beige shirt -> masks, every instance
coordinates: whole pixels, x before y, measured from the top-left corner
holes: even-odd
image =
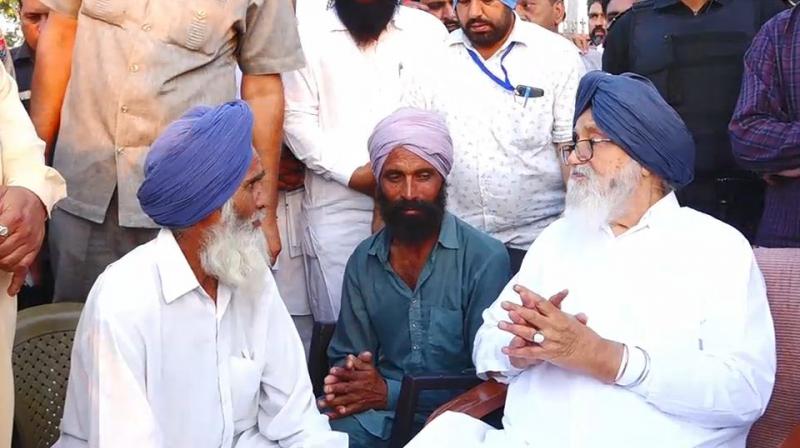
[[[57,171],[44,164],[44,142],[39,139],[31,122],[19,99],[17,84],[0,64],[0,184],[6,187],[23,187],[31,191],[39,197],[49,213],[55,203],[67,194],[64,180]],[[8,300],[6,290],[11,277],[6,273],[0,273],[0,300]]]
[[[50,8],[77,18],[78,24],[70,81],[64,102],[54,164],[65,177],[72,195],[58,205],[66,211],[98,223],[103,222],[109,202],[117,187],[119,195],[119,222],[124,227],[156,227],[140,208],[136,195],[143,178],[143,163],[150,145],[164,127],[195,104],[215,105],[236,98],[235,69],[237,63],[246,75],[277,73],[297,69],[303,62],[291,0],[43,0]]]

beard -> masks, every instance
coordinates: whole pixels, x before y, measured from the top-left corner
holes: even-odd
[[[604,40],[606,33],[606,29],[602,25],[598,25],[594,29],[593,28],[589,34],[590,41],[593,46],[598,46],[602,44]]]
[[[512,11],[507,9],[499,22],[495,24],[481,19],[471,19],[466,22],[462,28],[463,32],[474,47],[481,48],[490,47],[503,39],[509,31],[513,24],[514,14]],[[472,25],[485,25],[489,27],[489,31],[481,33],[477,33],[471,30]]]
[[[338,16],[359,48],[364,48],[377,41],[379,37],[393,17],[398,4],[395,0],[335,0],[333,4]]]
[[[565,217],[571,222],[594,229],[605,226],[623,214],[628,201],[641,181],[641,167],[636,161],[631,160],[607,181],[590,167],[586,164],[573,167],[573,172],[585,176],[581,181],[570,176],[567,187]]]
[[[378,187],[376,198],[381,215],[392,238],[404,243],[419,243],[439,232],[444,215],[446,202],[446,191],[444,184],[434,201],[410,200],[402,200],[390,201]],[[415,210],[418,213],[410,215],[405,212]]]
[[[261,216],[243,219],[236,215],[233,205],[233,200],[229,200],[222,208],[221,220],[210,228],[200,254],[202,268],[209,274],[216,278],[222,283],[234,289],[243,289],[246,294],[258,294],[264,286],[265,273],[269,267],[266,241],[260,227],[254,227],[253,221],[263,218],[263,212],[258,212]]]

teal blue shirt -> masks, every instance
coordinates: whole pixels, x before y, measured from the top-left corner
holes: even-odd
[[[378,368],[389,388],[389,411],[368,411],[356,416],[361,425],[375,436],[387,438],[402,379],[405,374],[459,374],[473,368],[472,351],[475,335],[482,322],[482,312],[492,304],[511,277],[507,249],[498,241],[446,212],[442,223],[439,238],[419,276],[416,287],[412,289],[393,271],[389,259],[391,236],[386,228],[361,243],[351,256],[346,267],[342,295],[342,305],[337,326],[327,353],[332,364],[340,364],[347,355],[369,350],[376,356]],[[448,399],[440,394],[423,394],[420,398],[420,410],[427,414]]]

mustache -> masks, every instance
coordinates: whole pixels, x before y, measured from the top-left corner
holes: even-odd
[[[471,19],[466,22],[465,27],[469,28],[470,27],[474,25],[485,25],[490,27],[494,26],[490,23],[484,20],[480,19]]]

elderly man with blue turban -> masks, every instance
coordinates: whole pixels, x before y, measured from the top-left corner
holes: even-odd
[[[686,125],[646,78],[631,74],[617,76],[595,71],[581,80],[576,105],[575,142],[563,149],[563,161],[571,168],[565,217],[548,227],[531,247],[518,274],[484,315],[484,324],[478,332],[473,353],[478,375],[509,384],[502,430],[496,430],[462,414],[446,413],[408,447],[437,447],[446,433],[448,446],[501,447],[518,446],[604,448],[744,447],[750,426],[764,411],[771,396],[776,364],[774,332],[761,274],[747,240],[735,229],[707,215],[679,205],[673,191],[687,185],[693,177],[694,144]]]
[[[453,161],[452,142],[444,119],[435,113],[407,108],[394,112],[379,123],[368,140],[371,166],[378,184],[377,201],[386,227],[361,243],[350,258],[345,271],[341,314],[327,354],[334,365],[326,379],[320,406],[328,411],[333,429],[349,433],[351,448],[379,448],[387,446],[402,379],[405,374],[438,373],[460,374],[473,366],[470,356],[474,336],[481,324],[481,314],[494,300],[510,276],[508,255],[501,243],[444,211],[445,182]],[[453,395],[423,395],[415,418],[418,429],[432,410]]]
[[[137,194],[143,210],[162,227],[156,239],[141,246],[107,268],[92,287],[75,337],[65,411],[57,447],[236,447],[345,447],[347,435],[331,431],[327,419],[316,408],[301,343],[268,269],[268,258],[260,221],[264,218],[266,199],[261,183],[266,175],[252,147],[253,115],[246,103],[238,101],[215,107],[195,107],[169,126],[154,143],[145,161],[145,179]]]

